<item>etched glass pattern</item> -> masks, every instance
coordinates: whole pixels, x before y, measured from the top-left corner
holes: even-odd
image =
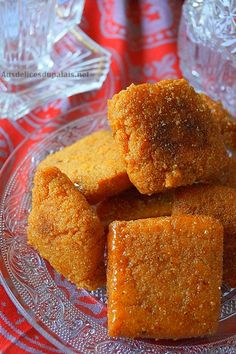
[[[188,0],[184,3],[178,38],[180,63],[183,74],[190,82],[197,89],[206,93],[216,100],[221,100],[226,108],[236,117],[236,20],[236,0]]]
[[[36,107],[44,104],[50,101],[99,88],[101,87],[108,73],[110,65],[110,53],[99,45],[86,35],[83,31],[78,28],[73,28],[63,36],[58,42],[54,43],[50,58],[51,63],[51,67],[48,75],[43,69],[38,71],[39,76],[32,77],[25,76],[22,78],[17,76],[9,78],[5,77],[0,78],[0,118],[9,118],[14,120],[26,114]]]
[[[86,35],[77,25],[80,22],[85,0],[24,0],[0,0],[0,118],[17,119],[28,113],[33,109],[50,101],[80,93],[100,88],[108,73],[110,62],[110,54]]]

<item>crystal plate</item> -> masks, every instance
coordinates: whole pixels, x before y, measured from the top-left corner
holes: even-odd
[[[92,292],[77,288],[54,271],[26,242],[26,234],[27,220],[31,205],[31,197],[32,181],[37,164],[48,154],[70,144],[94,131],[107,127],[106,113],[96,113],[72,122],[45,137],[45,133],[37,132],[19,146],[7,161],[1,173],[0,193],[1,197],[0,222],[0,244],[1,280],[8,294],[19,310],[34,327],[52,343],[65,353],[120,353],[124,354],[139,353],[235,353],[236,347],[236,290],[222,286],[222,306],[220,324],[217,334],[211,337],[176,341],[159,341],[139,339],[133,340],[122,338],[110,338],[107,333],[106,302],[106,290],[102,289]]]

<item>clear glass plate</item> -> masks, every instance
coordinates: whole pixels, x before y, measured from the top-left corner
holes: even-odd
[[[106,289],[101,289],[90,293],[82,289],[78,289],[54,271],[26,242],[26,234],[27,220],[31,204],[31,197],[32,181],[37,164],[49,153],[57,150],[95,131],[107,126],[106,113],[97,113],[67,124],[45,138],[45,132],[38,132],[32,135],[30,139],[24,141],[8,160],[1,173],[0,192],[1,197],[0,224],[1,280],[8,294],[19,310],[34,327],[52,343],[64,352],[95,353],[146,353],[209,353],[235,353],[236,345],[236,289],[222,288],[222,307],[220,324],[218,333],[213,337],[176,341],[159,341],[139,339],[135,340],[120,338],[110,338],[107,333],[106,322]]]

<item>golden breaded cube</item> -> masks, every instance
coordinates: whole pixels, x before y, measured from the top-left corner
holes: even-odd
[[[32,193],[32,210],[29,216],[28,223],[28,241],[39,253],[44,258],[61,274],[66,278],[74,283],[79,287],[83,287],[90,290],[93,290],[100,286],[103,286],[106,280],[105,277],[104,256],[105,238],[103,227],[95,213],[84,197],[76,188],[66,175],[65,175],[58,169],[54,167],[47,167],[36,172],[34,180],[34,185]]]
[[[110,226],[108,237],[108,272],[107,276],[108,290],[108,330],[110,336],[141,337],[151,337],[159,339],[175,339],[208,335],[213,333],[217,330],[220,311],[220,291],[222,276],[223,228],[219,221],[203,216],[184,216],[178,216],[146,219],[133,221],[115,221]]]
[[[221,102],[217,101],[215,101],[208,96],[204,94],[201,94],[201,95],[203,99],[207,104],[211,111],[213,117],[219,127],[220,130],[223,137],[224,142],[228,148],[234,151],[236,150],[236,121],[230,113],[225,109],[224,108]]]
[[[230,158],[229,161],[227,169],[225,169],[225,179],[222,184],[227,186],[236,188],[236,160],[234,158]]]
[[[49,166],[56,166],[71,179],[72,182],[77,184],[79,189],[90,203],[95,203],[105,198],[123,191],[130,187],[131,183],[127,175],[125,164],[118,150],[110,131],[100,130],[55,153],[48,156],[45,160],[40,163],[39,168]]]
[[[188,83],[183,80],[164,80],[154,84],[149,83],[138,85],[132,85],[115,95],[108,103],[108,117],[114,137],[124,157],[127,167],[128,176],[136,188],[143,194],[151,194],[161,192],[168,188],[174,188],[178,186],[191,184],[197,181],[207,181],[211,177],[218,173],[219,165],[222,169],[227,162],[227,156],[222,137],[207,105]]]
[[[167,192],[150,196],[145,195],[141,194],[135,189],[131,189],[116,196],[111,197],[103,201],[98,205],[96,210],[99,218],[104,225],[107,226],[113,221],[117,220],[121,220],[126,221],[140,219],[154,217],[167,216],[171,215],[172,210],[173,194],[172,190]]]
[[[214,178],[212,178],[211,182],[213,182],[213,184],[220,185],[236,188],[236,161],[235,159],[231,157],[232,158],[228,158],[228,164],[221,170],[219,170],[219,175]]]
[[[218,219],[222,224],[224,228],[224,260],[223,279],[230,287],[236,287],[236,189],[224,186],[204,185],[199,184],[199,185],[184,187],[177,189],[175,193],[175,199],[173,205],[173,215],[180,214],[204,214]]]

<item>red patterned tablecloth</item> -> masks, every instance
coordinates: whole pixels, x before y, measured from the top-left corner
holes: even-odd
[[[178,66],[177,49],[177,33],[182,1],[170,0],[86,0],[81,27],[88,35],[111,52],[112,56],[112,63],[107,79],[100,90],[79,95],[66,99],[54,102],[38,109],[17,121],[0,120],[0,167],[21,141],[26,138],[34,131],[46,125],[47,131],[61,124],[60,119],[56,119],[61,113],[65,113],[74,106],[78,106],[81,115],[91,113],[105,108],[107,98],[110,98],[113,94],[131,83],[152,82],[166,78],[179,78],[181,74]],[[61,353],[46,340],[22,317],[6,294],[2,286],[0,286],[0,353]]]

